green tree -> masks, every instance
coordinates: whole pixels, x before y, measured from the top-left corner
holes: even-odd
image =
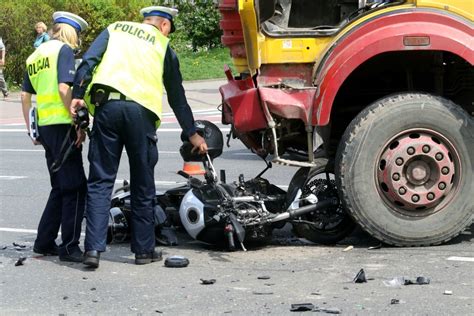
[[[142,18],[139,12],[141,8],[153,5],[166,5],[176,7],[181,11],[175,21],[177,31],[171,35],[171,44],[178,52],[192,48],[195,52],[199,47],[212,48],[219,45],[221,32],[219,28],[219,13],[213,1],[134,0],[24,0],[0,0],[0,34],[6,46],[7,52],[7,57],[5,69],[5,76],[7,80],[19,86],[23,80],[26,59],[34,51],[33,44],[35,36],[34,25],[39,21],[43,21],[50,29],[52,25],[52,14],[56,11],[70,11],[83,17],[89,24],[88,29],[81,34],[82,52],[86,51],[94,39],[111,23],[123,20],[140,22]]]
[[[223,33],[219,27],[220,14],[214,1],[204,0],[197,0],[195,1],[182,1],[178,3],[178,7],[180,10],[180,15],[178,22],[180,30],[191,43],[193,52],[202,47],[209,49],[216,47],[220,45],[220,37]]]

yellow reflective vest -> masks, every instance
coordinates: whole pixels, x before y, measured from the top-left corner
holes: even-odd
[[[117,22],[108,26],[109,38],[106,50],[100,63],[94,71],[92,80],[88,88],[89,92],[93,84],[101,84],[111,87],[156,114],[160,119],[162,111],[163,85],[163,74],[164,60],[169,40],[155,27],[151,25],[132,22]],[[94,106],[89,104],[90,113],[94,113]]]
[[[64,43],[58,40],[51,40],[44,43],[36,49],[34,53],[29,56],[26,62],[27,72],[31,83],[36,92],[36,100],[38,112],[38,125],[42,126],[60,124],[69,124],[73,123],[68,110],[64,105],[59,93],[58,80],[58,75],[57,66],[59,53]]]

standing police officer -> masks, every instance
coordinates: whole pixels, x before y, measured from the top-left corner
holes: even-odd
[[[131,203],[132,210],[131,223],[131,249],[135,254],[135,264],[145,264],[161,260],[161,252],[155,250],[153,203],[155,196],[154,169],[158,159],[156,128],[159,124],[162,108],[163,84],[167,90],[169,102],[183,130],[196,150],[202,153],[207,152],[207,145],[204,139],[195,132],[193,115],[185,97],[177,56],[169,46],[168,34],[174,31],[173,17],[177,14],[177,10],[159,6],[154,6],[140,10],[144,17],[143,23],[127,22],[117,22],[112,24],[98,36],[84,56],[75,76],[71,112],[74,116],[78,108],[84,106],[84,96],[91,97],[90,111],[94,114],[94,123],[90,138],[89,157],[90,167],[86,216],[87,222],[86,231],[84,264],[94,268],[99,266],[100,252],[105,252],[111,195],[124,145],[128,155],[130,167]]]
[[[44,255],[59,255],[61,261],[82,262],[82,252],[79,247],[79,242],[87,188],[81,153],[82,145],[85,135],[81,129],[75,130],[69,111],[69,106],[71,102],[71,86],[73,82],[75,71],[75,62],[73,49],[78,48],[79,44],[78,34],[87,27],[87,23],[79,16],[66,12],[54,12],[53,17],[54,22],[52,40],[41,45],[26,61],[27,71],[24,79],[22,91],[22,106],[25,122],[30,134],[30,120],[29,111],[31,107],[32,94],[36,94],[37,112],[37,121],[39,133],[39,138],[33,138],[34,145],[43,144],[52,187],[47,204],[45,208],[39,224],[37,237],[34,244],[33,251]],[[55,243],[60,225],[62,242],[59,248]]]

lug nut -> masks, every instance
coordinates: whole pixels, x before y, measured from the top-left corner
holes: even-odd
[[[409,147],[407,150],[407,152],[410,156],[411,155],[415,153],[415,149],[413,147]]]
[[[395,162],[398,166],[401,166],[403,164],[404,160],[401,158],[397,158]]]
[[[447,167],[443,167],[441,170],[441,171],[443,175],[447,175],[449,172],[449,168]]]
[[[426,145],[424,145],[422,149],[424,153],[428,153],[430,150],[430,146]]]
[[[400,178],[400,174],[399,173],[395,173],[392,175],[392,178],[394,181],[398,181]]]
[[[416,203],[416,201],[417,203],[420,199],[419,195],[415,194],[416,195],[413,195],[411,199],[412,199],[412,201]]]
[[[442,153],[438,153],[435,155],[435,159],[439,161],[443,159],[443,157],[444,157]]]
[[[446,184],[444,182],[440,182],[438,185],[438,187],[440,190],[444,190],[446,188]]]
[[[406,188],[402,187],[400,187],[398,191],[400,195],[404,195],[406,192]]]
[[[427,194],[427,199],[431,201],[431,199],[432,201],[435,197],[434,193],[431,192]]]

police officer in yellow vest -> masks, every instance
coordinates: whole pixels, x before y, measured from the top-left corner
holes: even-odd
[[[29,111],[32,105],[32,94],[36,94],[37,120],[39,132],[39,137],[32,140],[35,145],[41,144],[44,148],[52,188],[38,227],[38,232],[33,248],[34,252],[46,255],[59,255],[61,261],[81,262],[84,257],[79,247],[79,241],[87,188],[81,153],[82,146],[85,136],[83,131],[74,127],[69,110],[71,99],[71,88],[75,73],[75,62],[73,49],[77,49],[79,44],[78,34],[87,27],[87,23],[80,17],[68,12],[54,12],[53,17],[54,22],[52,39],[39,47],[26,61],[26,71],[22,89],[22,106],[25,122],[30,134],[30,120]],[[58,247],[55,242],[60,226],[62,243]]]
[[[155,195],[154,168],[158,160],[156,128],[159,124],[162,108],[163,84],[167,90],[168,100],[183,130],[196,150],[202,153],[207,152],[207,145],[204,139],[195,132],[193,115],[185,97],[177,56],[168,45],[168,34],[174,31],[173,19],[178,10],[159,6],[154,6],[140,10],[144,17],[143,23],[125,22],[117,22],[110,25],[98,36],[84,56],[75,76],[71,112],[74,116],[79,107],[84,106],[83,98],[91,97],[90,111],[94,116],[94,123],[90,137],[89,158],[90,166],[86,215],[86,231],[84,264],[96,269],[99,265],[100,253],[105,251],[107,230],[111,196],[122,151],[124,146],[129,157],[132,213],[131,220],[131,249],[135,254],[135,264],[145,264],[161,260],[161,252],[155,249],[153,202]]]

